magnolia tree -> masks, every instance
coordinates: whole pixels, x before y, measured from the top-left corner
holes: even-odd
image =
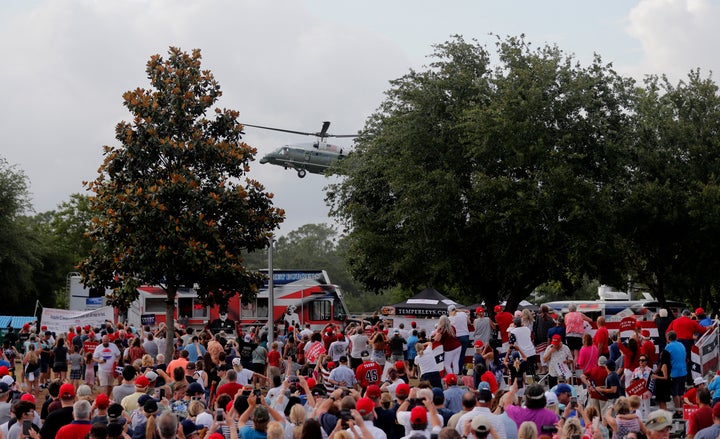
[[[201,53],[196,49],[190,54],[171,47],[167,59],[157,55],[150,57],[146,71],[151,85],[149,89],[138,88],[123,95],[124,104],[134,116],[131,122],[120,122],[115,129],[118,146],[105,146],[103,162],[96,180],[85,184],[91,194],[90,207],[94,214],[89,234],[94,243],[89,256],[80,263],[80,270],[88,287],[114,288],[113,305],[124,310],[138,297],[137,287],[141,284],[160,285],[167,294],[166,307],[167,331],[166,358],[171,358],[173,348],[174,302],[179,287],[196,287],[199,299],[206,305],[225,304],[236,293],[247,299],[253,298],[263,280],[262,275],[246,269],[242,254],[267,247],[268,239],[284,218],[284,211],[273,206],[272,197],[259,182],[245,177],[257,151],[242,141],[237,111],[216,108],[207,114],[221,95],[220,87],[209,70],[201,70]]]

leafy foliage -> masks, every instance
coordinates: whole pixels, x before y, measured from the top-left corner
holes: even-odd
[[[613,180],[622,176],[632,82],[621,78],[598,58],[585,68],[555,47],[532,48],[521,37],[497,41],[499,65],[493,69],[487,49],[456,36],[452,41],[436,46],[435,60],[425,72],[412,72],[393,82],[379,111],[372,116],[355,152],[340,166],[347,180],[332,187],[327,195],[334,216],[342,221],[348,233],[350,273],[373,291],[399,285],[406,290],[430,286],[494,303],[507,298],[511,308],[541,284],[553,279],[564,283],[568,291],[587,274],[614,277],[616,267],[608,258],[614,245],[612,231]]]
[[[272,194],[266,193],[259,182],[247,178],[241,181],[257,151],[241,140],[241,130],[236,111],[215,109],[212,118],[206,113],[221,95],[220,87],[209,70],[202,70],[200,50],[188,54],[177,48],[170,48],[167,60],[158,55],[151,56],[146,69],[152,88],[129,91],[123,95],[124,104],[134,116],[131,122],[120,122],[116,128],[116,138],[121,146],[104,146],[105,158],[96,180],[86,185],[91,192],[90,207],[94,214],[90,234],[94,244],[90,254],[79,266],[88,286],[116,288],[115,305],[125,307],[137,297],[137,282],[163,286],[171,300],[179,287],[197,285],[199,298],[206,304],[224,304],[237,292],[252,298],[262,280],[261,275],[245,269],[242,252],[265,248],[272,232],[283,221],[284,212],[272,206]]]

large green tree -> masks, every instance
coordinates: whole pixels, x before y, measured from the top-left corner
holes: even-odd
[[[0,157],[0,281],[3,291],[3,312],[10,314],[31,314],[37,298],[34,276],[42,267],[40,243],[33,234],[29,218],[25,215],[31,211],[31,206],[28,188],[28,180],[25,174],[16,166],[9,164],[5,158]]]
[[[633,171],[629,176],[625,201],[620,212],[619,233],[627,239],[627,256],[635,279],[645,284],[662,301],[666,299],[687,300],[689,304],[707,306],[718,288],[720,261],[717,256],[720,252],[720,139],[720,92],[711,77],[704,77],[696,70],[674,85],[665,77],[649,76],[638,91],[635,109],[636,134],[629,166]]]
[[[349,243],[348,262],[352,276],[374,291],[398,285],[409,291],[429,285],[493,304],[507,298],[510,309],[542,283],[553,280],[562,282],[568,291],[582,282],[583,274],[617,279],[619,270],[611,259],[617,242],[612,234],[616,179],[623,179],[629,108],[634,84],[618,75],[598,57],[585,67],[552,45],[533,49],[522,37],[497,40],[498,65],[492,66],[490,52],[480,45],[458,37],[435,48],[434,60],[425,71],[413,71],[392,82],[383,105],[369,120],[364,135],[358,138],[356,151],[339,166],[346,179],[330,188],[327,195],[333,213],[346,227]]]
[[[198,49],[189,54],[173,47],[166,59],[158,55],[152,56],[146,70],[152,89],[137,89],[123,94],[124,104],[134,117],[131,122],[120,122],[115,129],[119,146],[104,146],[105,158],[96,180],[88,184],[91,209],[95,212],[90,233],[95,245],[80,267],[87,286],[115,288],[114,304],[125,308],[139,295],[136,288],[139,283],[159,285],[167,292],[168,339],[166,357],[171,358],[174,302],[179,286],[196,287],[199,298],[206,304],[225,304],[236,292],[252,298],[263,280],[261,275],[246,269],[241,252],[258,250],[267,246],[269,237],[283,219],[284,212],[272,206],[272,194],[267,193],[259,182],[244,177],[257,151],[241,141],[241,130],[236,111],[216,108],[212,116],[206,114],[221,95],[220,87],[210,71],[201,69],[201,55]]]

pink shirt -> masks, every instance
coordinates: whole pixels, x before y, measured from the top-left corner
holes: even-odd
[[[588,370],[596,365],[598,360],[599,354],[597,347],[594,345],[589,346],[583,346],[580,350],[578,356],[577,362],[578,368],[584,370]]]

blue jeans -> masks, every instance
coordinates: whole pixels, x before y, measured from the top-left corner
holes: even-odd
[[[466,350],[470,343],[470,338],[468,334],[463,336],[457,336],[457,339],[461,342],[461,347],[459,363],[458,368],[459,374],[464,374],[465,356]]]

